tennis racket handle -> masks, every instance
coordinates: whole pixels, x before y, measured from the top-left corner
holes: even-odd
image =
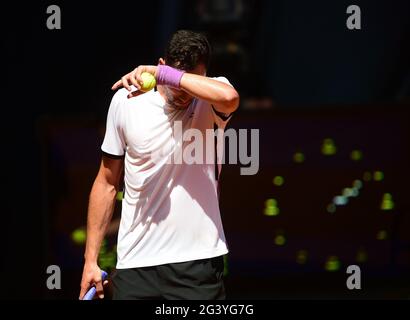
[[[86,293],[83,298],[82,300],[92,300],[94,297],[96,293],[96,289],[95,286],[92,286]],[[102,281],[106,280],[107,276],[108,276],[107,272],[103,271],[102,272]]]

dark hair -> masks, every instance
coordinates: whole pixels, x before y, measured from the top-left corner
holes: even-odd
[[[192,70],[198,65],[202,63],[207,68],[209,67],[211,52],[211,48],[209,42],[204,34],[186,30],[179,30],[173,34],[165,50],[165,58],[166,64],[179,69],[187,71]]]

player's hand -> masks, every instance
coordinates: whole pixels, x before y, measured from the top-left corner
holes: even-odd
[[[84,266],[81,283],[81,289],[79,299],[82,300],[84,296],[91,287],[95,284],[96,290],[96,295],[101,299],[105,298],[104,297],[103,283],[105,286],[108,282],[108,280],[105,280],[104,283],[102,281],[102,272],[96,263],[88,263],[86,262]]]
[[[145,72],[151,73],[156,79],[157,66],[147,65],[141,65],[136,68],[131,72],[125,75],[113,85],[111,89],[114,90],[119,89],[117,88],[123,87],[130,91],[132,90],[131,85],[134,85],[139,91],[143,82],[141,75],[144,71]]]

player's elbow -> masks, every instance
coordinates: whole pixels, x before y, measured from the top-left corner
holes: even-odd
[[[224,105],[226,109],[225,112],[227,113],[231,113],[237,110],[240,101],[240,97],[237,91],[233,88],[231,89],[226,91],[224,99]]]
[[[114,199],[116,196],[119,189],[117,185],[98,175],[94,182],[91,192],[90,197],[94,196],[92,195],[97,195],[98,197],[102,197],[106,199]]]

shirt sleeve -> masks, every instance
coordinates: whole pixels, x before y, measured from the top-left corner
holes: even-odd
[[[121,103],[122,99],[122,95],[119,90],[113,97],[110,104],[107,117],[106,128],[104,139],[102,144],[101,149],[107,156],[118,157],[124,156],[126,147],[126,142],[124,132],[124,109]]]
[[[227,114],[217,111],[213,105],[211,105],[211,112],[213,116],[214,121],[219,128],[224,128],[231,118],[232,117],[232,113]],[[232,86],[228,79],[224,77],[215,77],[214,80],[220,81],[231,86]]]

